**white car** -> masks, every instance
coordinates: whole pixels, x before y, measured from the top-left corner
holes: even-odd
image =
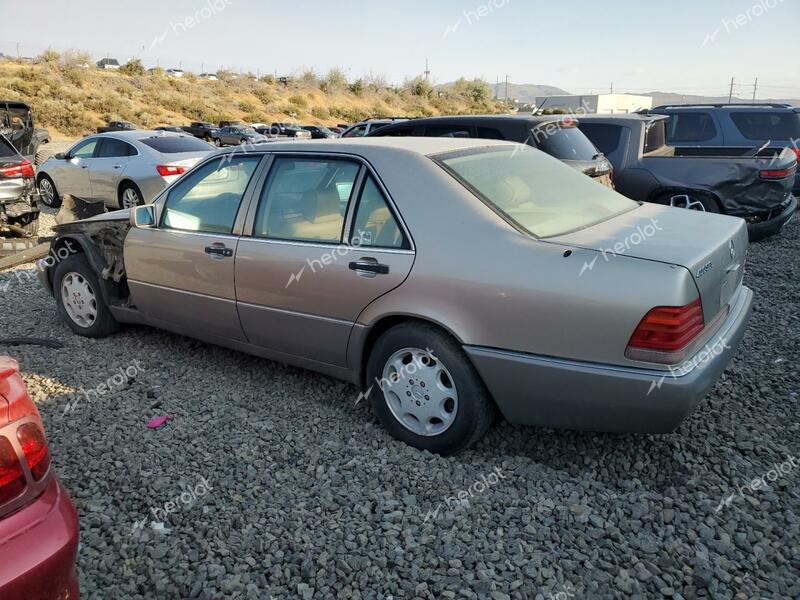
[[[160,192],[212,151],[208,144],[188,134],[180,134],[162,131],[137,131],[113,132],[88,136],[78,142],[66,152],[57,154],[40,165],[36,180],[42,204],[54,208],[60,207],[62,196],[66,194],[91,202],[102,202],[111,209],[128,208],[148,203]]]

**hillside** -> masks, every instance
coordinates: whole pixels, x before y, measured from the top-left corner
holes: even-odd
[[[484,82],[462,80],[448,90],[436,91],[422,79],[409,81],[399,89],[388,88],[379,80],[348,83],[340,73],[332,72],[323,79],[308,71],[284,85],[271,77],[255,80],[245,76],[222,75],[219,81],[202,80],[190,74],[179,79],[166,76],[162,71],[145,72],[140,67],[132,74],[81,66],[82,62],[66,62],[54,52],[32,64],[0,59],[0,99],[20,100],[32,105],[37,126],[48,127],[55,138],[85,135],[112,119],[129,120],[143,127],[186,124],[193,119],[215,122],[225,119],[239,119],[249,122],[291,121],[306,124],[332,125],[355,122],[364,118],[383,116],[423,116],[496,112],[500,109],[493,99],[489,85]]]
[[[535,84],[520,84],[508,83],[508,97],[517,100],[522,103],[534,104],[536,97],[558,95],[567,95],[571,93],[555,86]],[[493,84],[492,87],[494,97],[502,99],[506,97],[506,88],[505,83]]]

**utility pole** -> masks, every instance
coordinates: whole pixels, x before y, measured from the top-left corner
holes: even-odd
[[[732,99],[734,84],[735,78],[732,77],[730,85],[729,102],[728,101],[729,105],[732,101]]]
[[[614,84],[612,80],[610,87],[610,94],[613,94],[614,92]]]
[[[509,77],[510,76],[506,75],[505,80],[505,100],[507,103],[509,98],[508,91],[509,81]]]
[[[204,62],[201,62],[201,74],[205,72],[204,69]]]
[[[18,42],[16,43],[16,47],[17,59],[21,58],[20,57],[20,43]]]
[[[755,80],[753,93],[753,97],[752,100],[754,104],[756,102],[756,98],[758,82],[758,78],[756,76]]]
[[[429,61],[426,57],[426,64],[425,73],[424,71],[426,81],[428,81],[430,76]]]

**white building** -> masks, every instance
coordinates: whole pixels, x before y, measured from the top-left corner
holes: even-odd
[[[653,102],[652,97],[627,94],[598,94],[596,95],[572,95],[537,97],[536,102],[537,110],[559,109],[568,113],[581,114],[618,114],[631,113],[640,110],[652,108]]]
[[[168,76],[179,78],[184,76],[184,71],[181,69],[176,69],[173,68],[165,70],[165,74]]]
[[[97,67],[101,69],[114,70],[119,69],[120,65],[117,59],[111,58],[104,58],[96,63]]]

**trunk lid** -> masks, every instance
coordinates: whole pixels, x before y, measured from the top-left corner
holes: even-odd
[[[599,251],[606,260],[627,257],[680,265],[691,272],[699,292],[706,324],[710,324],[718,314],[729,306],[742,282],[746,255],[749,244],[746,225],[743,219],[646,203],[629,212],[583,230],[548,239],[550,242]]]

